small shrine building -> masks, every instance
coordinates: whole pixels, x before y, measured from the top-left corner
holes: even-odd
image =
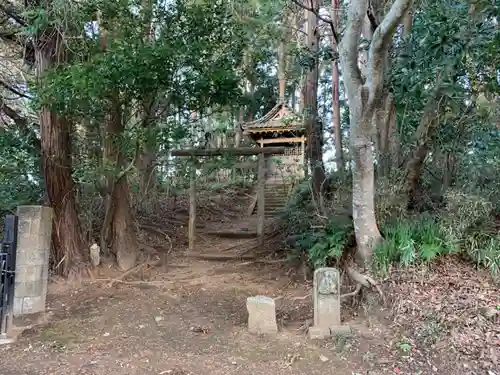
[[[305,177],[305,169],[306,165],[305,156],[306,143],[305,130],[301,120],[285,102],[281,101],[268,112],[262,117],[253,121],[241,124],[243,134],[249,137],[261,147],[271,147],[282,146],[286,147],[284,154],[276,155],[272,155],[266,159],[266,183],[271,184],[288,184]]]

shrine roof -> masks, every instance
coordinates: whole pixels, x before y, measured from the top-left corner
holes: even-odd
[[[290,107],[286,104],[281,102],[276,105],[266,114],[262,117],[253,121],[242,123],[241,126],[242,130],[245,131],[258,130],[262,128],[276,128],[291,129],[296,128],[302,125],[297,116]],[[293,120],[287,123],[282,120],[288,120]]]

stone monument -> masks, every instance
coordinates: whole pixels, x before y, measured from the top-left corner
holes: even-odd
[[[334,268],[319,268],[314,273],[313,300],[314,298],[314,321],[313,326],[309,328],[309,337],[312,339],[323,339],[331,336],[332,334],[350,331],[349,327],[341,325],[340,306],[340,275],[338,270]]]
[[[249,316],[248,319],[248,331],[251,333],[264,334],[271,333],[275,333],[278,331],[276,317],[276,303],[274,299],[266,296],[247,297],[247,308]]]
[[[41,206],[19,206],[17,211],[18,221],[18,245],[16,255],[15,281],[14,294],[13,313],[15,317],[45,312],[48,278],[49,257],[51,244],[52,222],[52,217],[53,213],[52,208]]]

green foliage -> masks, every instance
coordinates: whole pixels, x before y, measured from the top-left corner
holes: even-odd
[[[439,147],[440,151],[451,151],[456,155],[467,158],[471,149],[481,157],[486,150],[480,146],[483,142],[494,120],[493,113],[480,115],[474,106],[478,94],[494,97],[500,93],[495,67],[499,66],[500,31],[493,18],[498,15],[499,7],[480,2],[474,4],[477,14],[469,14],[471,3],[460,0],[441,0],[436,2],[423,4],[414,15],[411,35],[397,41],[393,57],[393,68],[390,73],[392,88],[395,96],[400,133],[403,143],[403,153],[411,152],[415,142],[415,131],[421,119],[424,108],[429,101],[439,102],[436,115],[439,120],[439,125],[432,133],[433,144]],[[436,95],[437,85],[441,88],[440,95]]]
[[[308,259],[314,268],[324,267],[339,259],[342,255],[354,233],[351,220],[345,220],[345,217],[338,217],[332,216],[328,221],[322,231],[315,232],[305,235],[303,239],[299,243],[301,248],[307,249]]]
[[[155,9],[159,24],[158,37],[148,43],[144,42],[142,22],[123,2],[98,4],[89,3],[82,7],[81,25],[83,30],[85,22],[97,6],[102,10],[102,24],[108,34],[108,44],[105,53],[100,52],[98,37],[88,38],[87,49],[74,57],[72,62],[47,74],[37,87],[39,105],[49,106],[56,111],[72,117],[76,120],[90,116],[101,118],[107,113],[110,98],[128,107],[136,100],[140,101],[154,94],[168,97],[169,105],[175,108],[197,109],[229,104],[231,99],[238,96],[239,77],[235,75],[233,67],[237,64],[242,46],[237,34],[242,32],[238,25],[231,21],[223,7],[217,6],[214,2],[188,6],[179,0],[165,9]],[[204,17],[211,13],[214,17]]]
[[[13,213],[18,205],[40,203],[43,198],[43,182],[40,175],[40,169],[38,155],[34,149],[31,137],[24,136],[17,131],[9,128],[0,129],[0,148],[2,151],[2,158],[0,158],[0,214]]]
[[[500,234],[498,230],[498,213],[491,202],[484,198],[466,194],[451,190],[446,195],[447,204],[445,213],[440,220],[440,224],[449,239],[458,243],[462,254],[471,259],[477,264],[491,270],[493,274],[498,275],[500,272]]]
[[[395,263],[399,263],[404,266],[408,266],[420,262],[429,262],[441,255],[456,252],[458,249],[455,243],[449,241],[446,235],[441,229],[438,222],[430,216],[425,215],[408,220],[395,220],[382,228],[384,237],[384,241],[376,248],[374,256],[374,266],[383,273],[388,273],[390,264]]]
[[[454,191],[449,191],[446,196],[446,208],[442,211],[436,212],[434,217],[427,214],[407,219],[392,220],[381,229],[386,240],[375,250],[374,262],[376,267],[383,273],[387,273],[392,262],[407,266],[421,262],[429,262],[444,254],[460,254],[472,260],[479,266],[487,268],[496,276],[500,270],[500,236],[493,206],[490,202],[478,196],[468,195]]]

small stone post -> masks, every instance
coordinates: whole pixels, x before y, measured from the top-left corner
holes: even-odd
[[[25,315],[45,312],[45,308],[48,280],[48,266],[51,243],[52,223],[53,210],[49,207],[39,206],[19,206],[17,211],[18,221],[18,245],[16,255],[16,267],[13,312],[15,317]]]
[[[338,270],[334,268],[319,268],[314,273],[314,285],[313,289],[314,307],[314,325],[309,328],[309,337],[312,339],[321,339],[330,337],[332,333],[341,331],[340,300],[340,275]],[[346,326],[346,331],[349,329]]]
[[[248,319],[248,331],[251,333],[264,334],[271,333],[275,333],[278,331],[276,317],[276,303],[274,299],[266,296],[247,297],[247,308],[249,316]]]

